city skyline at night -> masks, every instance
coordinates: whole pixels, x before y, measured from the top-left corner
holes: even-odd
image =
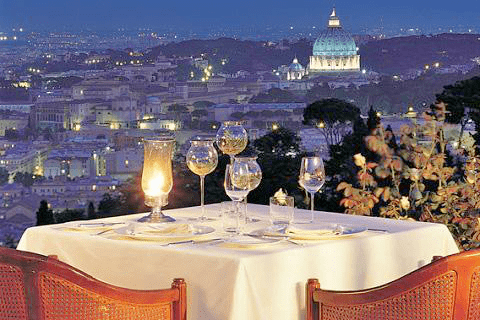
[[[101,2],[88,0],[80,2],[51,0],[41,2],[30,0],[8,1],[0,0],[0,28],[4,31],[22,27],[27,30],[61,31],[66,30],[110,30],[144,28],[150,29],[207,30],[228,30],[233,33],[232,29],[244,30],[250,28],[257,28],[263,32],[268,32],[269,28],[281,28],[290,29],[294,32],[300,29],[308,34],[325,28],[328,15],[334,5],[345,27],[355,33],[368,33],[386,30],[411,31],[417,33],[468,32],[480,32],[480,3],[472,0],[462,2],[461,5],[454,2],[415,1],[409,0],[393,5],[389,2],[376,0],[354,1],[350,0],[338,1],[303,1],[299,2],[266,0],[260,1],[248,0],[236,3],[215,0],[207,3],[188,0],[172,2],[153,2],[142,0],[134,2],[122,0]]]

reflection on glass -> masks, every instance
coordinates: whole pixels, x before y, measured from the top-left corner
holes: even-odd
[[[243,126],[241,121],[224,121],[218,131],[216,137],[216,141],[219,148],[222,152],[229,155],[232,163],[233,163],[233,156],[242,152],[245,148],[248,142],[248,137],[247,132]]]
[[[236,178],[233,169],[233,165],[229,164],[226,167],[225,173],[224,186],[226,194],[230,197],[231,200],[235,202],[235,214],[240,215],[239,209],[239,205],[245,198],[249,192],[248,185],[247,183],[239,182],[243,180],[237,176]],[[233,182],[237,180],[237,183]]]
[[[213,144],[213,140],[209,139],[202,139],[200,140],[192,140],[191,145],[187,153],[186,158],[187,165],[189,169],[200,177],[201,195],[201,215],[200,220],[206,220],[204,202],[204,179],[206,175],[212,172],[216,167],[218,163],[218,155],[216,150]]]
[[[299,183],[306,191],[310,193],[311,201],[311,222],[313,222],[314,206],[314,194],[319,191],[325,182],[325,173],[323,161],[320,157],[316,156],[311,157],[303,157],[301,162],[301,166],[299,178]]]
[[[233,167],[233,182],[236,186],[241,187],[245,187],[249,192],[257,188],[261,181],[262,177],[262,172],[260,167],[256,160],[258,158],[255,156],[248,157],[246,156],[238,157],[238,156],[234,158]],[[251,222],[256,220],[249,219],[247,212],[247,207],[246,202],[245,204],[245,222]],[[245,201],[247,201],[245,196]]]

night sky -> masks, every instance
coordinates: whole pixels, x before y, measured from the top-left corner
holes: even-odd
[[[403,27],[462,26],[480,29],[480,0],[455,1],[411,0],[400,1],[382,0],[315,0],[242,0],[238,1],[222,0],[210,0],[206,1],[190,0],[27,0],[0,0],[0,28],[23,27],[32,29],[55,30],[68,30],[86,28],[105,30],[148,27],[153,28],[205,28],[244,27],[248,26],[259,27],[274,26],[315,27],[324,28],[333,4],[337,9],[337,13],[345,27],[354,32],[359,32],[365,28],[386,27]]]

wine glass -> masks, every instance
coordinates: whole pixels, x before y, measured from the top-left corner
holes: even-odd
[[[248,136],[247,132],[243,126],[243,121],[224,121],[218,131],[216,135],[216,141],[219,148],[222,152],[230,156],[231,164],[233,164],[233,156],[242,152],[245,148],[248,142]]]
[[[301,166],[299,178],[299,183],[306,191],[310,193],[311,201],[311,218],[310,222],[313,222],[314,214],[314,194],[319,191],[325,182],[325,171],[323,162],[321,157],[316,156],[310,157],[303,157],[301,161]]]
[[[237,215],[239,215],[239,208],[238,210],[239,205],[245,198],[249,192],[248,188],[249,184],[247,180],[249,178],[239,174],[239,172],[235,175],[233,169],[233,165],[227,164],[226,166],[224,183],[225,193],[229,196],[231,200],[235,202],[235,210]]]
[[[144,162],[142,176],[141,186],[145,194],[145,205],[152,207],[152,211],[149,215],[137,220],[140,222],[168,222],[175,221],[173,217],[165,216],[161,211],[162,206],[168,205],[168,195],[171,190],[173,185],[172,162],[172,157],[175,141],[171,136],[160,137],[144,140]]]
[[[216,167],[218,163],[218,155],[213,143],[213,139],[199,139],[195,140],[191,140],[191,145],[187,153],[186,158],[187,165],[189,169],[200,177],[201,195],[201,215],[200,220],[207,220],[205,215],[204,198],[204,179],[206,175],[212,172]]]
[[[255,156],[244,156],[238,157],[238,156],[234,158],[233,167],[233,182],[241,187],[245,184],[249,192],[257,188],[261,181],[262,177],[262,172],[260,167],[256,160],[258,158]],[[247,197],[245,197],[245,222],[255,222],[259,220],[249,218],[247,215]]]

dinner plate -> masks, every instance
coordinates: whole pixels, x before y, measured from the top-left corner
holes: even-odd
[[[97,232],[111,229],[115,227],[120,226],[126,223],[122,222],[98,222],[78,221],[72,221],[74,222],[69,222],[62,225],[56,229],[64,231],[83,232]]]
[[[269,237],[262,237],[243,235],[235,235],[237,236],[229,237],[225,238],[223,243],[221,245],[226,247],[246,249],[251,248],[257,248],[274,244],[284,239],[281,238]]]
[[[311,225],[294,225],[288,228],[287,228],[286,232],[290,239],[299,240],[319,240],[336,239],[348,237],[358,234],[367,230],[366,227],[346,225],[340,224],[313,224]]]
[[[354,226],[339,224],[311,224],[307,225],[301,224],[303,225],[292,225],[286,228],[270,227],[253,231],[251,234],[258,236],[276,238],[274,237],[282,238],[286,238],[294,240],[319,240],[338,239],[358,234],[367,230],[367,227]]]
[[[215,231],[214,227],[198,225],[171,223],[161,223],[157,224],[143,223],[139,224],[132,224],[128,226],[114,230],[116,234],[128,238],[142,240],[163,241],[161,240],[172,241],[177,241],[191,239],[207,235]]]

